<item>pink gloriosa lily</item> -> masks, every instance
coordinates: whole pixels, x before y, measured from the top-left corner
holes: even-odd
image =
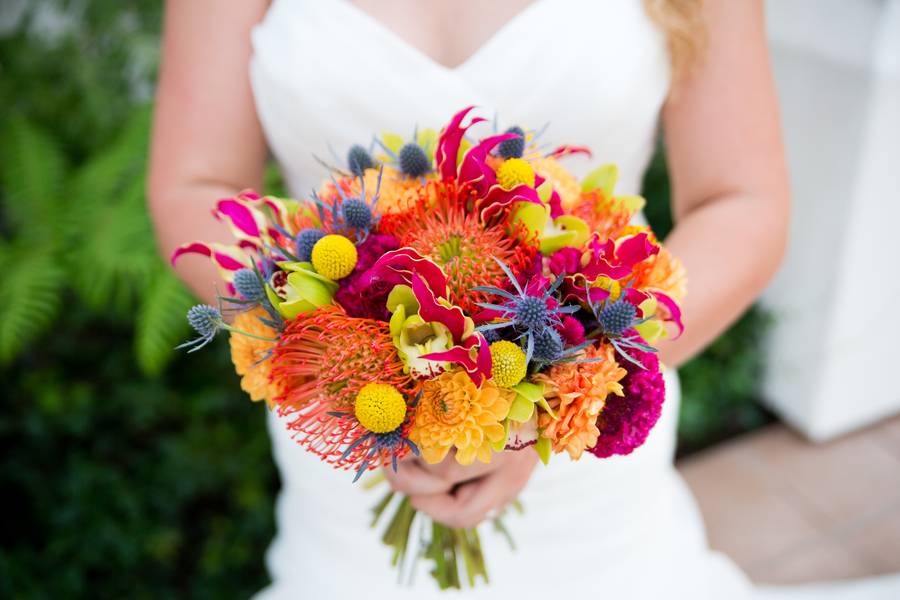
[[[367,286],[379,281],[409,285],[419,305],[419,315],[425,322],[439,322],[447,328],[453,339],[454,346],[446,351],[424,355],[420,358],[440,362],[453,362],[463,367],[476,385],[480,385],[491,374],[491,358],[488,344],[482,335],[474,331],[474,325],[460,307],[450,305],[447,301],[447,284],[445,275],[438,265],[409,248],[403,248],[384,254],[362,277],[362,285]]]

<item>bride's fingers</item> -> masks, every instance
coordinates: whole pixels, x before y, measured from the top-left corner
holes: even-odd
[[[401,461],[398,465],[398,469],[395,473],[391,467],[383,468],[386,478],[394,490],[410,496],[439,494],[449,492],[453,484],[429,472],[414,461]]]
[[[500,468],[503,461],[499,457],[495,457],[491,464],[485,464],[477,462],[470,465],[460,465],[453,457],[449,457],[440,463],[433,465],[428,465],[424,467],[428,472],[452,484],[456,484],[467,481],[474,480]]]
[[[412,507],[423,512],[436,521],[451,527],[466,528],[474,527],[483,521],[490,511],[504,506],[508,500],[507,478],[499,472],[465,484],[464,484],[453,494],[439,494],[411,497]]]

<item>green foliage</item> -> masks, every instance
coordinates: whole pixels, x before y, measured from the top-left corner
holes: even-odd
[[[22,119],[12,119],[4,126],[0,135],[0,178],[6,199],[3,212],[4,229],[17,228],[18,237],[0,241],[0,268],[3,275],[0,279],[0,364],[9,363],[25,345],[43,333],[54,320],[59,309],[64,273],[57,259],[61,233],[60,204],[59,200],[65,171],[60,151],[50,138]]]
[[[0,513],[0,598],[246,598],[267,583],[262,558],[273,534],[273,497],[278,484],[264,424],[265,408],[250,403],[240,389],[221,342],[202,353],[186,356],[172,349],[190,335],[183,316],[193,300],[157,254],[144,191],[150,112],[147,102],[156,58],[160,3],[155,0],[93,0],[84,4],[53,0],[30,0],[18,28],[0,36],[0,291],[0,375],[5,383],[0,399],[0,479],[4,508]],[[34,15],[48,11],[57,15],[58,33],[45,32]]]
[[[185,360],[184,368],[169,370],[163,379],[146,379],[137,371],[128,351],[128,328],[104,325],[85,309],[78,309],[18,365],[19,369],[5,382],[0,424],[0,481],[5,507],[0,514],[0,598],[246,598],[266,583],[261,559],[273,532],[272,493],[277,486],[261,405],[251,404],[240,390],[222,342]]]

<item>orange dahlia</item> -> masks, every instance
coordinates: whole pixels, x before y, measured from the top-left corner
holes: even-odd
[[[686,275],[684,267],[680,260],[674,256],[664,247],[660,247],[659,252],[649,257],[635,266],[631,282],[634,288],[641,290],[646,289],[658,290],[670,296],[675,300],[681,302],[686,294]]]
[[[509,234],[506,223],[485,224],[479,215],[468,209],[467,204],[471,199],[468,194],[459,190],[453,183],[429,182],[419,193],[417,201],[407,212],[383,216],[379,232],[394,235],[402,246],[409,247],[438,264],[447,276],[450,302],[471,314],[479,310],[476,303],[488,301],[487,295],[482,292],[473,292],[471,288],[478,286],[506,287],[508,278],[495,258],[501,260],[517,275],[531,267],[538,247]]]
[[[253,338],[237,332],[232,332],[229,340],[232,360],[237,374],[241,376],[241,387],[253,401],[265,400],[271,407],[274,398],[280,394],[281,388],[279,384],[271,380],[271,362],[268,358],[275,343]],[[252,311],[240,313],[236,318],[233,325],[237,329],[257,336],[273,338],[277,337],[276,332],[261,321],[260,317],[268,316],[260,307]]]
[[[621,199],[609,196],[599,188],[588,192],[582,193],[572,209],[572,214],[584,220],[591,231],[598,233],[602,243],[610,238],[618,237],[631,220],[634,214],[633,210],[629,209]]]
[[[415,382],[403,372],[404,365],[394,346],[388,323],[369,319],[351,318],[338,306],[329,305],[303,315],[288,323],[272,353],[272,381],[281,382],[283,393],[276,398],[281,415],[291,415],[290,428],[296,432],[297,441],[336,466],[349,468],[362,462],[371,444],[356,444],[349,455],[344,452],[368,432],[355,420],[342,415],[353,413],[355,401],[361,389],[371,382],[395,387],[408,400],[415,395]],[[378,461],[373,461],[372,468],[379,465]]]
[[[476,386],[464,370],[447,371],[424,383],[409,437],[418,447],[427,463],[437,463],[443,460],[451,448],[455,447],[457,461],[465,466],[477,459],[485,464],[491,461],[491,444],[501,442],[506,434],[502,422],[506,417],[515,395],[513,391],[500,388],[486,380],[480,387]]]
[[[552,186],[560,195],[561,205],[564,210],[569,211],[579,202],[581,193],[581,186],[577,179],[554,157],[539,157],[529,161],[536,172],[550,182]]]
[[[545,385],[545,398],[556,414],[556,418],[545,412],[540,414],[538,425],[542,436],[551,440],[554,452],[567,451],[573,460],[577,460],[585,450],[591,448],[596,444],[599,434],[597,420],[603,409],[608,393],[623,395],[623,388],[620,382],[628,372],[617,364],[612,345],[590,346],[579,358],[586,359],[599,359],[592,362],[577,362],[561,363],[536,376],[535,380]]]

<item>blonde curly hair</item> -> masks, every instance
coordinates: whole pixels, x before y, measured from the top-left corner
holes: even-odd
[[[673,72],[676,80],[687,75],[696,64],[706,44],[706,26],[703,13],[703,0],[643,0],[645,10],[650,18],[664,31],[667,37]]]

